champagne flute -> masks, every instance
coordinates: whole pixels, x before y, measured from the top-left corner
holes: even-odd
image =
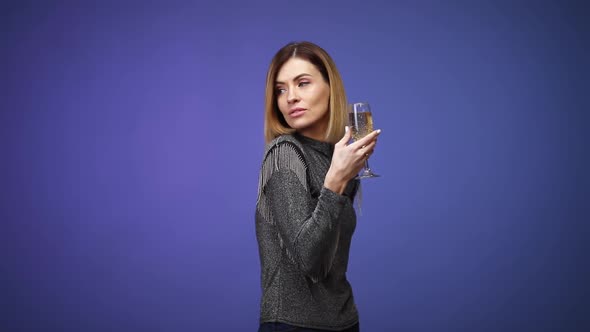
[[[362,138],[373,131],[373,120],[371,110],[369,104],[366,102],[361,102],[357,103],[349,104],[349,126],[351,127],[353,140],[356,141]],[[368,158],[365,161],[365,165],[357,177],[359,179],[379,177],[379,175],[374,173],[369,167]]]

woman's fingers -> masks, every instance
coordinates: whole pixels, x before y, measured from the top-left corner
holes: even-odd
[[[377,142],[377,137],[380,133],[380,130],[374,131],[361,139],[350,144],[348,144],[352,135],[352,129],[348,127],[342,139],[335,144],[335,148],[330,168],[330,171],[338,177],[346,180],[347,181],[354,177],[360,170],[363,166],[365,162],[373,152]]]
[[[363,147],[368,145],[371,142],[375,140],[382,130],[378,129],[370,133],[364,137],[358,140],[352,144],[354,149],[359,149]]]
[[[346,146],[346,145],[350,140],[352,134],[349,126],[345,126],[345,133],[344,135],[339,142],[336,143],[336,145],[342,146]]]
[[[373,140],[365,146],[364,146],[360,148],[356,151],[357,156],[361,157],[362,158],[366,158],[372,154],[376,145],[376,140]]]

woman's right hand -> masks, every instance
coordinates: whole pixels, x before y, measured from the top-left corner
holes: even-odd
[[[346,132],[344,136],[335,146],[330,167],[326,175],[324,186],[329,189],[337,193],[342,194],[348,182],[356,176],[363,167],[365,162],[373,152],[377,141],[377,137],[381,131],[377,130],[370,133],[361,139],[350,144],[346,144],[350,141],[352,134],[352,130],[346,126]]]

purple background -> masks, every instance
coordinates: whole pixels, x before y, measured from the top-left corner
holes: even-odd
[[[255,331],[258,323],[259,265],[253,218],[259,168],[263,150],[263,103],[265,74],[272,55],[289,40],[309,40],[320,44],[332,55],[341,71],[350,100],[371,102],[377,127],[383,131],[371,166],[384,177],[364,182],[364,207],[353,242],[349,272],[364,331],[557,331],[589,331],[588,254],[588,172],[586,131],[588,82],[586,12],[582,2],[522,2],[356,1],[349,5],[336,0],[311,2],[277,1],[257,4],[245,2],[126,2],[122,4],[30,1],[1,4],[0,131],[0,331]]]

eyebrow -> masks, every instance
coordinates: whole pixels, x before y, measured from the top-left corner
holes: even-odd
[[[293,81],[297,81],[299,79],[304,76],[312,76],[312,75],[307,73],[304,73],[300,74],[293,78]],[[284,82],[279,81],[275,81],[275,84],[284,84]]]

